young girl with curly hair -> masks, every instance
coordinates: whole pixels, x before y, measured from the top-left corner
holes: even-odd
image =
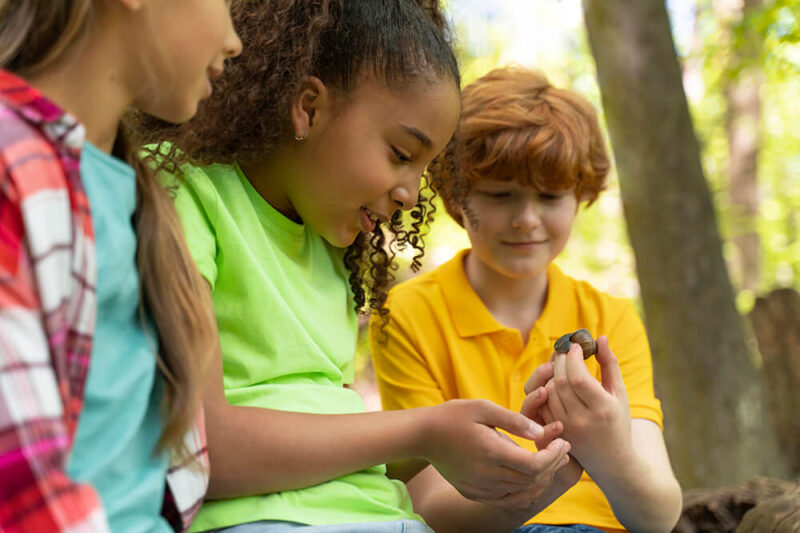
[[[389,239],[422,248],[417,229],[402,230],[399,210],[415,210],[417,222],[426,218],[417,202],[422,171],[452,136],[459,114],[459,72],[435,3],[426,7],[413,0],[354,0],[322,2],[305,0],[275,11],[269,2],[243,2],[233,15],[245,49],[220,82],[225,89],[206,103],[196,120],[179,129],[151,129],[145,137],[170,141],[153,153],[207,164],[183,168],[174,194],[192,253],[211,290],[222,352],[208,380],[205,397],[212,474],[209,496],[194,525],[197,531],[225,528],[230,532],[337,531],[430,531],[413,510],[404,483],[386,476],[385,463],[391,463],[396,478],[407,479],[429,462],[466,496],[503,505],[536,498],[566,460],[567,445],[555,436],[559,423],[544,429],[524,416],[484,401],[455,401],[440,406],[402,412],[366,413],[361,397],[345,385],[352,382],[359,307],[379,308],[393,267]],[[542,451],[534,455],[509,441],[496,427],[526,439],[541,438]]]
[[[186,248],[180,222],[168,195],[136,157],[137,148],[128,141],[122,116],[130,105],[174,123],[189,120],[210,89],[209,78],[221,74],[224,60],[237,54],[241,45],[231,23],[226,0],[33,0],[0,3],[0,192],[0,531],[167,531],[187,529],[207,487],[199,395],[200,372],[212,353],[213,318],[207,293]]]
[[[466,229],[472,246],[441,267],[393,288],[388,300],[388,319],[372,323],[372,353],[385,409],[406,409],[437,405],[458,398],[487,398],[510,409],[524,412],[543,423],[561,422],[574,459],[558,476],[576,476],[560,486],[566,487],[585,469],[582,479],[542,512],[546,499],[514,512],[465,500],[432,469],[426,469],[408,484],[417,510],[439,532],[506,532],[527,523],[515,531],[529,533],[564,531],[670,531],[681,509],[680,489],[672,473],[661,430],[662,412],[654,394],[650,353],[644,328],[631,304],[566,275],[552,262],[566,246],[580,203],[592,204],[605,187],[610,164],[593,107],[577,93],[551,86],[542,74],[519,68],[493,70],[463,90],[461,118],[454,138],[433,166],[433,184],[444,199],[448,213]],[[599,336],[596,356],[584,362],[578,343],[566,354],[554,354],[554,340],[582,327]],[[524,448],[535,449],[529,442],[518,441]]]

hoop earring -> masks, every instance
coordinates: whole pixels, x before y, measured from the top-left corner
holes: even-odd
[[[303,132],[302,136],[299,136],[295,135],[294,137],[296,141],[303,141],[307,137],[308,131],[304,131],[306,132]]]

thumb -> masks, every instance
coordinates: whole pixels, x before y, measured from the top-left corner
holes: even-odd
[[[544,431],[541,425],[523,415],[504,408],[488,400],[480,418],[477,422],[496,428],[502,429],[514,435],[530,440],[538,439],[544,435]]]
[[[601,381],[602,385],[605,390],[618,396],[626,394],[624,383],[618,361],[616,357],[610,348],[607,336],[600,336],[596,339],[597,345],[597,352],[595,356],[600,366],[601,374]]]

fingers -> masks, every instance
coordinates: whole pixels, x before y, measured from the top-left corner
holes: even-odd
[[[608,337],[604,336],[599,336],[596,341],[598,349],[596,357],[601,369],[601,382],[604,389],[609,392],[612,392],[618,395],[626,395],[624,383],[617,359],[609,347]]]
[[[534,440],[539,438],[544,435],[544,431],[541,425],[535,422],[523,414],[514,412],[487,401],[484,405],[482,412],[475,421],[491,427],[503,429],[509,433],[530,440]]]
[[[522,448],[518,449],[528,455],[519,454],[510,461],[505,462],[504,465],[528,476],[536,476],[552,462],[556,463],[555,468],[560,467],[559,463],[560,459],[570,451],[571,445],[566,441],[560,438],[553,438],[533,453]]]
[[[543,493],[549,488],[559,471],[571,462],[568,453],[570,447],[568,443],[560,439],[552,442],[545,448],[532,455],[539,464],[538,472],[532,477],[528,477],[529,483],[523,490],[514,491],[509,490],[507,494],[494,498],[483,498],[479,500],[483,503],[497,507],[512,508],[527,508],[534,504]]]
[[[553,376],[553,370],[552,363],[548,362],[537,367],[524,386],[525,395],[529,394],[538,388],[544,386]]]
[[[511,443],[507,443],[504,439],[498,439],[505,447],[502,455],[510,458],[504,463],[492,465],[485,465],[481,469],[482,473],[471,481],[466,481],[455,486],[463,496],[473,500],[488,501],[494,499],[501,499],[510,494],[514,494],[526,491],[535,485],[542,484],[543,478],[552,478],[557,470],[566,464],[570,445],[562,439],[554,439],[543,449],[533,453]],[[495,451],[493,455],[498,456],[499,452]],[[474,480],[481,479],[480,483]]]
[[[564,401],[566,396],[573,395],[568,382],[565,367],[566,354],[557,354],[553,364],[554,370],[554,377],[547,383],[546,387],[548,391],[548,401],[547,405],[550,409],[554,418],[562,421],[566,421],[568,417],[569,411],[568,405]]]
[[[569,459],[569,452],[571,448],[570,444],[562,439],[555,439],[544,448],[541,449],[533,455],[539,464],[539,476],[549,477],[551,478],[557,471],[568,463]]]
[[[565,405],[568,410],[580,407],[589,408],[600,400],[605,393],[601,385],[597,380],[589,371],[584,361],[583,357],[582,350],[571,350],[566,356],[562,357],[567,378],[571,390],[580,406],[572,404],[565,399]],[[563,397],[566,395],[559,389]]]
[[[549,425],[557,421],[550,408],[548,405],[544,405],[544,406],[540,408],[540,413],[545,424]]]
[[[534,441],[539,450],[547,447],[551,442],[563,432],[564,426],[562,422],[558,421],[552,422],[543,426],[544,432],[544,436]]]
[[[543,386],[537,388],[527,395],[523,401],[520,411],[522,414],[542,425],[545,425],[538,410],[547,403],[547,389]]]

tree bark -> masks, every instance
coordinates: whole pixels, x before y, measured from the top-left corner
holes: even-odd
[[[759,148],[761,103],[760,90],[763,83],[763,75],[755,60],[760,55],[761,39],[749,26],[747,19],[755,11],[763,7],[764,0],[746,0],[740,5],[715,3],[715,11],[725,26],[722,37],[730,41],[730,53],[727,69],[731,77],[725,84],[724,91],[727,103],[726,126],[728,145],[728,167],[732,241],[736,248],[735,274],[742,289],[757,290],[760,276],[760,238],[757,228],[759,197],[758,199],[757,163]],[[738,46],[733,35],[736,25],[742,25],[743,38]]]
[[[708,186],[704,178],[698,146],[681,81],[681,75],[664,3],[653,0],[583,0],[586,23],[618,170],[627,226],[636,259],[648,332],[653,352],[656,386],[665,414],[665,436],[677,477],[685,488],[730,485],[759,473],[771,473],[772,451],[776,449],[770,428],[765,428],[760,384],[746,344],[743,323],[734,306],[734,298],[721,250],[721,243]]]

